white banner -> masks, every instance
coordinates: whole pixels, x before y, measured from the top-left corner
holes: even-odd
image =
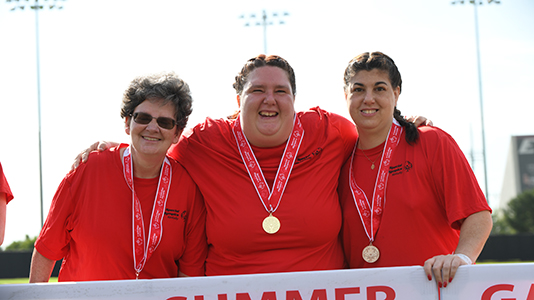
[[[420,299],[467,300],[534,300],[534,262],[525,264],[497,264],[466,266],[460,267],[452,283],[438,291],[435,281],[427,281],[422,266],[407,267],[364,269],[266,274],[143,280],[103,281],[60,283],[0,285],[0,299],[24,300],[37,299],[121,299],[192,300],[388,300],[401,299],[416,300]]]
[[[441,300],[469,299],[474,300],[534,300],[534,263],[528,263],[526,264],[490,264],[467,266],[460,267],[452,283],[445,288],[441,288]]]

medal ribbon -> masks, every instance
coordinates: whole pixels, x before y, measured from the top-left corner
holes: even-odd
[[[267,212],[272,213],[276,210],[279,205],[293,166],[304,135],[304,131],[299,119],[295,115],[292,131],[286,145],[274,182],[272,192],[269,187],[252,149],[240,125],[240,117],[237,118],[234,124],[233,131],[240,154],[253,184]]]
[[[165,157],[160,173],[157,191],[152,211],[149,230],[149,240],[146,244],[143,215],[140,201],[134,190],[133,175],[133,168],[132,159],[130,151],[130,147],[124,150],[123,159],[123,170],[126,182],[132,191],[132,209],[133,217],[132,224],[134,269],[137,277],[144,267],[146,263],[160,243],[162,235],[162,227],[164,212],[171,182],[172,172],[172,167],[167,157]]]
[[[387,138],[379,165],[378,173],[373,192],[373,196],[371,206],[363,190],[357,184],[353,174],[353,162],[357,145],[355,145],[351,159],[349,174],[349,183],[354,201],[359,213],[363,225],[371,244],[374,240],[380,224],[385,203],[385,193],[389,176],[389,167],[394,151],[400,140],[403,129],[395,119],[394,119]]]

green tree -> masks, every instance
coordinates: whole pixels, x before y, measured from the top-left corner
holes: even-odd
[[[516,233],[515,229],[514,229],[509,225],[504,216],[503,213],[502,209],[498,210],[494,210],[492,214],[493,224],[491,234],[504,235],[512,235]]]
[[[12,243],[5,248],[5,251],[16,251],[33,250],[35,241],[36,241],[37,237],[37,236],[30,238],[27,234],[24,241],[16,241]]]
[[[534,233],[534,188],[533,190],[527,191],[519,195],[508,203],[507,207],[503,209],[503,219],[515,233]]]

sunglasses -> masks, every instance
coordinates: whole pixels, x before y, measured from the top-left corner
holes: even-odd
[[[153,119],[156,119],[158,126],[165,129],[172,129],[176,125],[176,121],[174,119],[166,117],[159,117],[157,118],[147,113],[139,112],[137,112],[132,115],[134,121],[139,124],[146,125],[150,123]]]

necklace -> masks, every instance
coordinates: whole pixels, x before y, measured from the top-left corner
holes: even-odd
[[[368,161],[371,162],[371,168],[373,171],[375,167],[375,163],[380,157],[380,155],[383,151],[384,150],[380,151],[380,152],[377,158],[373,161],[370,159],[369,158],[365,153],[363,149],[361,149],[362,152]]]

